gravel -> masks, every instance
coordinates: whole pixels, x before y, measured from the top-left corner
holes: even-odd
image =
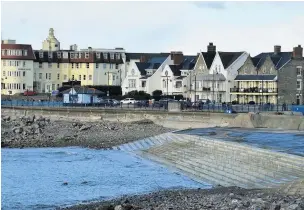
[[[1,132],[2,136],[1,141],[1,147],[21,148],[26,147],[54,147],[79,146],[93,148],[107,148],[140,139],[171,131],[172,130],[155,124],[152,121],[146,120],[128,123],[100,121],[88,122],[57,120],[54,121],[44,117],[32,115],[33,116],[25,116],[15,119],[10,116],[2,116],[1,121]]]
[[[138,209],[151,210],[167,210],[171,209],[178,210],[196,209],[197,210],[201,209],[240,210],[250,209],[255,210],[281,210],[285,209],[304,210],[304,198],[299,195],[290,196],[275,191],[265,190],[248,190],[235,187],[217,187],[219,188],[207,189],[194,189],[190,190],[182,189],[177,189],[155,192],[143,195],[125,196],[114,200],[78,205],[60,209],[75,210],[128,210]]]

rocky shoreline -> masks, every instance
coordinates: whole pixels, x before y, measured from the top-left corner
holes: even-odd
[[[78,120],[71,121],[65,120],[53,120],[40,116],[31,115],[31,116],[12,117],[7,115],[1,117],[1,132],[2,136],[1,141],[1,147],[15,148],[32,147],[56,147],[77,146],[101,149],[103,148],[107,148],[140,139],[171,131],[173,130],[155,124],[151,121],[147,120],[126,123],[116,122],[110,122],[102,120],[91,122],[82,122]]]
[[[199,210],[208,209],[233,210],[245,210],[249,209],[254,210],[304,210],[304,197],[299,195],[288,195],[272,190],[250,190],[234,187],[217,187],[219,188],[207,189],[175,189],[156,192],[143,195],[125,196],[118,199],[108,201],[85,204],[78,205],[60,209],[73,210],[133,210],[137,209],[148,210],[186,210],[195,209]]]

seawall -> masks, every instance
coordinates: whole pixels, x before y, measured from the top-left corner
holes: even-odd
[[[159,125],[166,127],[177,129],[199,128],[208,127],[232,127],[255,128],[274,128],[288,130],[304,130],[304,117],[295,115],[277,115],[266,113],[258,113],[260,114],[250,113],[229,114],[223,113],[199,112],[170,112],[155,110],[144,110],[110,109],[84,108],[55,107],[2,107],[2,115],[22,116],[23,115],[43,115],[52,119],[65,119],[70,120],[75,119],[85,121],[104,120],[126,122],[148,119]]]

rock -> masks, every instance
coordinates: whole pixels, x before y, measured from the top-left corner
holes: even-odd
[[[124,208],[120,205],[116,205],[118,206],[115,206],[114,210],[124,210]]]
[[[281,209],[281,205],[279,204],[272,204],[270,208],[270,210],[280,210]]]
[[[32,127],[33,129],[37,129],[40,128],[39,124],[33,124]]]
[[[297,204],[293,204],[287,207],[289,208],[286,209],[291,210],[298,210],[299,209],[299,205]]]
[[[1,118],[5,121],[10,121],[11,117],[10,119],[10,116],[5,116]]]
[[[13,132],[18,134],[23,132],[23,128],[21,127],[15,127],[11,130],[13,130]]]
[[[90,129],[92,127],[89,125],[84,125],[80,127],[79,130],[82,131]]]
[[[73,122],[72,125],[74,127],[78,126],[79,125],[75,122]]]

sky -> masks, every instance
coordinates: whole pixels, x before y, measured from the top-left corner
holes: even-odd
[[[200,51],[206,51],[209,42],[213,42],[216,46],[218,51],[247,51],[253,56],[261,52],[272,52],[274,45],[282,45],[282,51],[290,51],[299,44],[304,45],[304,2],[176,2],[172,1],[164,2],[119,2],[115,1],[109,2],[88,1],[60,2],[49,1],[33,2],[23,2],[1,1],[1,39],[13,39],[22,44],[32,44],[33,48],[37,50],[41,49],[43,40],[48,36],[49,28],[54,28],[55,36],[60,41],[62,49],[68,49],[70,45],[77,44],[80,49],[89,47],[98,48],[109,48],[122,47],[128,52],[159,52],[182,51],[186,54],[195,54]]]

